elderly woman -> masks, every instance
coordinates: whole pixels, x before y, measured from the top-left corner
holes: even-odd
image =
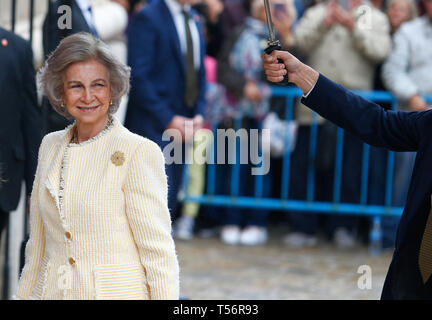
[[[40,87],[58,113],[75,120],[73,124],[62,130],[44,136],[39,152],[38,165],[31,198],[30,220],[31,224],[30,238],[27,244],[25,265],[20,278],[16,299],[178,299],[179,289],[179,268],[171,233],[171,223],[167,203],[167,183],[164,167],[164,157],[159,147],[151,141],[128,131],[112,114],[118,109],[121,97],[128,92],[130,70],[116,59],[103,42],[86,33],[78,33],[64,39],[47,60],[39,75]]]

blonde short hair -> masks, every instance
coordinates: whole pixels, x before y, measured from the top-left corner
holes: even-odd
[[[84,32],[80,32],[64,38],[57,47],[50,55],[37,75],[38,87],[41,92],[46,95],[54,109],[60,114],[68,118],[72,118],[65,107],[62,102],[63,88],[63,77],[66,70],[72,63],[87,61],[93,59],[103,64],[107,68],[111,87],[112,99],[112,103],[108,109],[108,114],[113,114],[118,110],[122,96],[129,92],[130,84],[130,68],[117,59],[106,44],[91,34]]]
[[[410,13],[411,13],[410,19],[413,19],[417,17],[418,15],[418,11],[416,3],[412,0],[389,0],[388,4],[387,2],[387,8],[385,9],[389,10],[388,9],[394,2],[399,1],[405,2],[408,3],[410,9]]]

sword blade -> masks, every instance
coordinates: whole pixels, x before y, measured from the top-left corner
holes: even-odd
[[[269,0],[264,0],[264,3],[266,15],[267,23],[269,31],[269,42],[273,42],[276,40],[275,37],[272,20],[271,15]]]

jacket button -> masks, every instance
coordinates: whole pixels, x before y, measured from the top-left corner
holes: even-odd
[[[71,233],[69,232],[65,232],[65,235],[67,239],[71,239]]]
[[[74,265],[75,264],[75,260],[71,257],[70,256],[69,261],[70,265]]]

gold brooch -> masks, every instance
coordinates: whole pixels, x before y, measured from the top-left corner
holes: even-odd
[[[125,161],[125,157],[123,152],[117,151],[111,156],[111,161],[114,165],[119,166],[123,165],[124,161]]]

